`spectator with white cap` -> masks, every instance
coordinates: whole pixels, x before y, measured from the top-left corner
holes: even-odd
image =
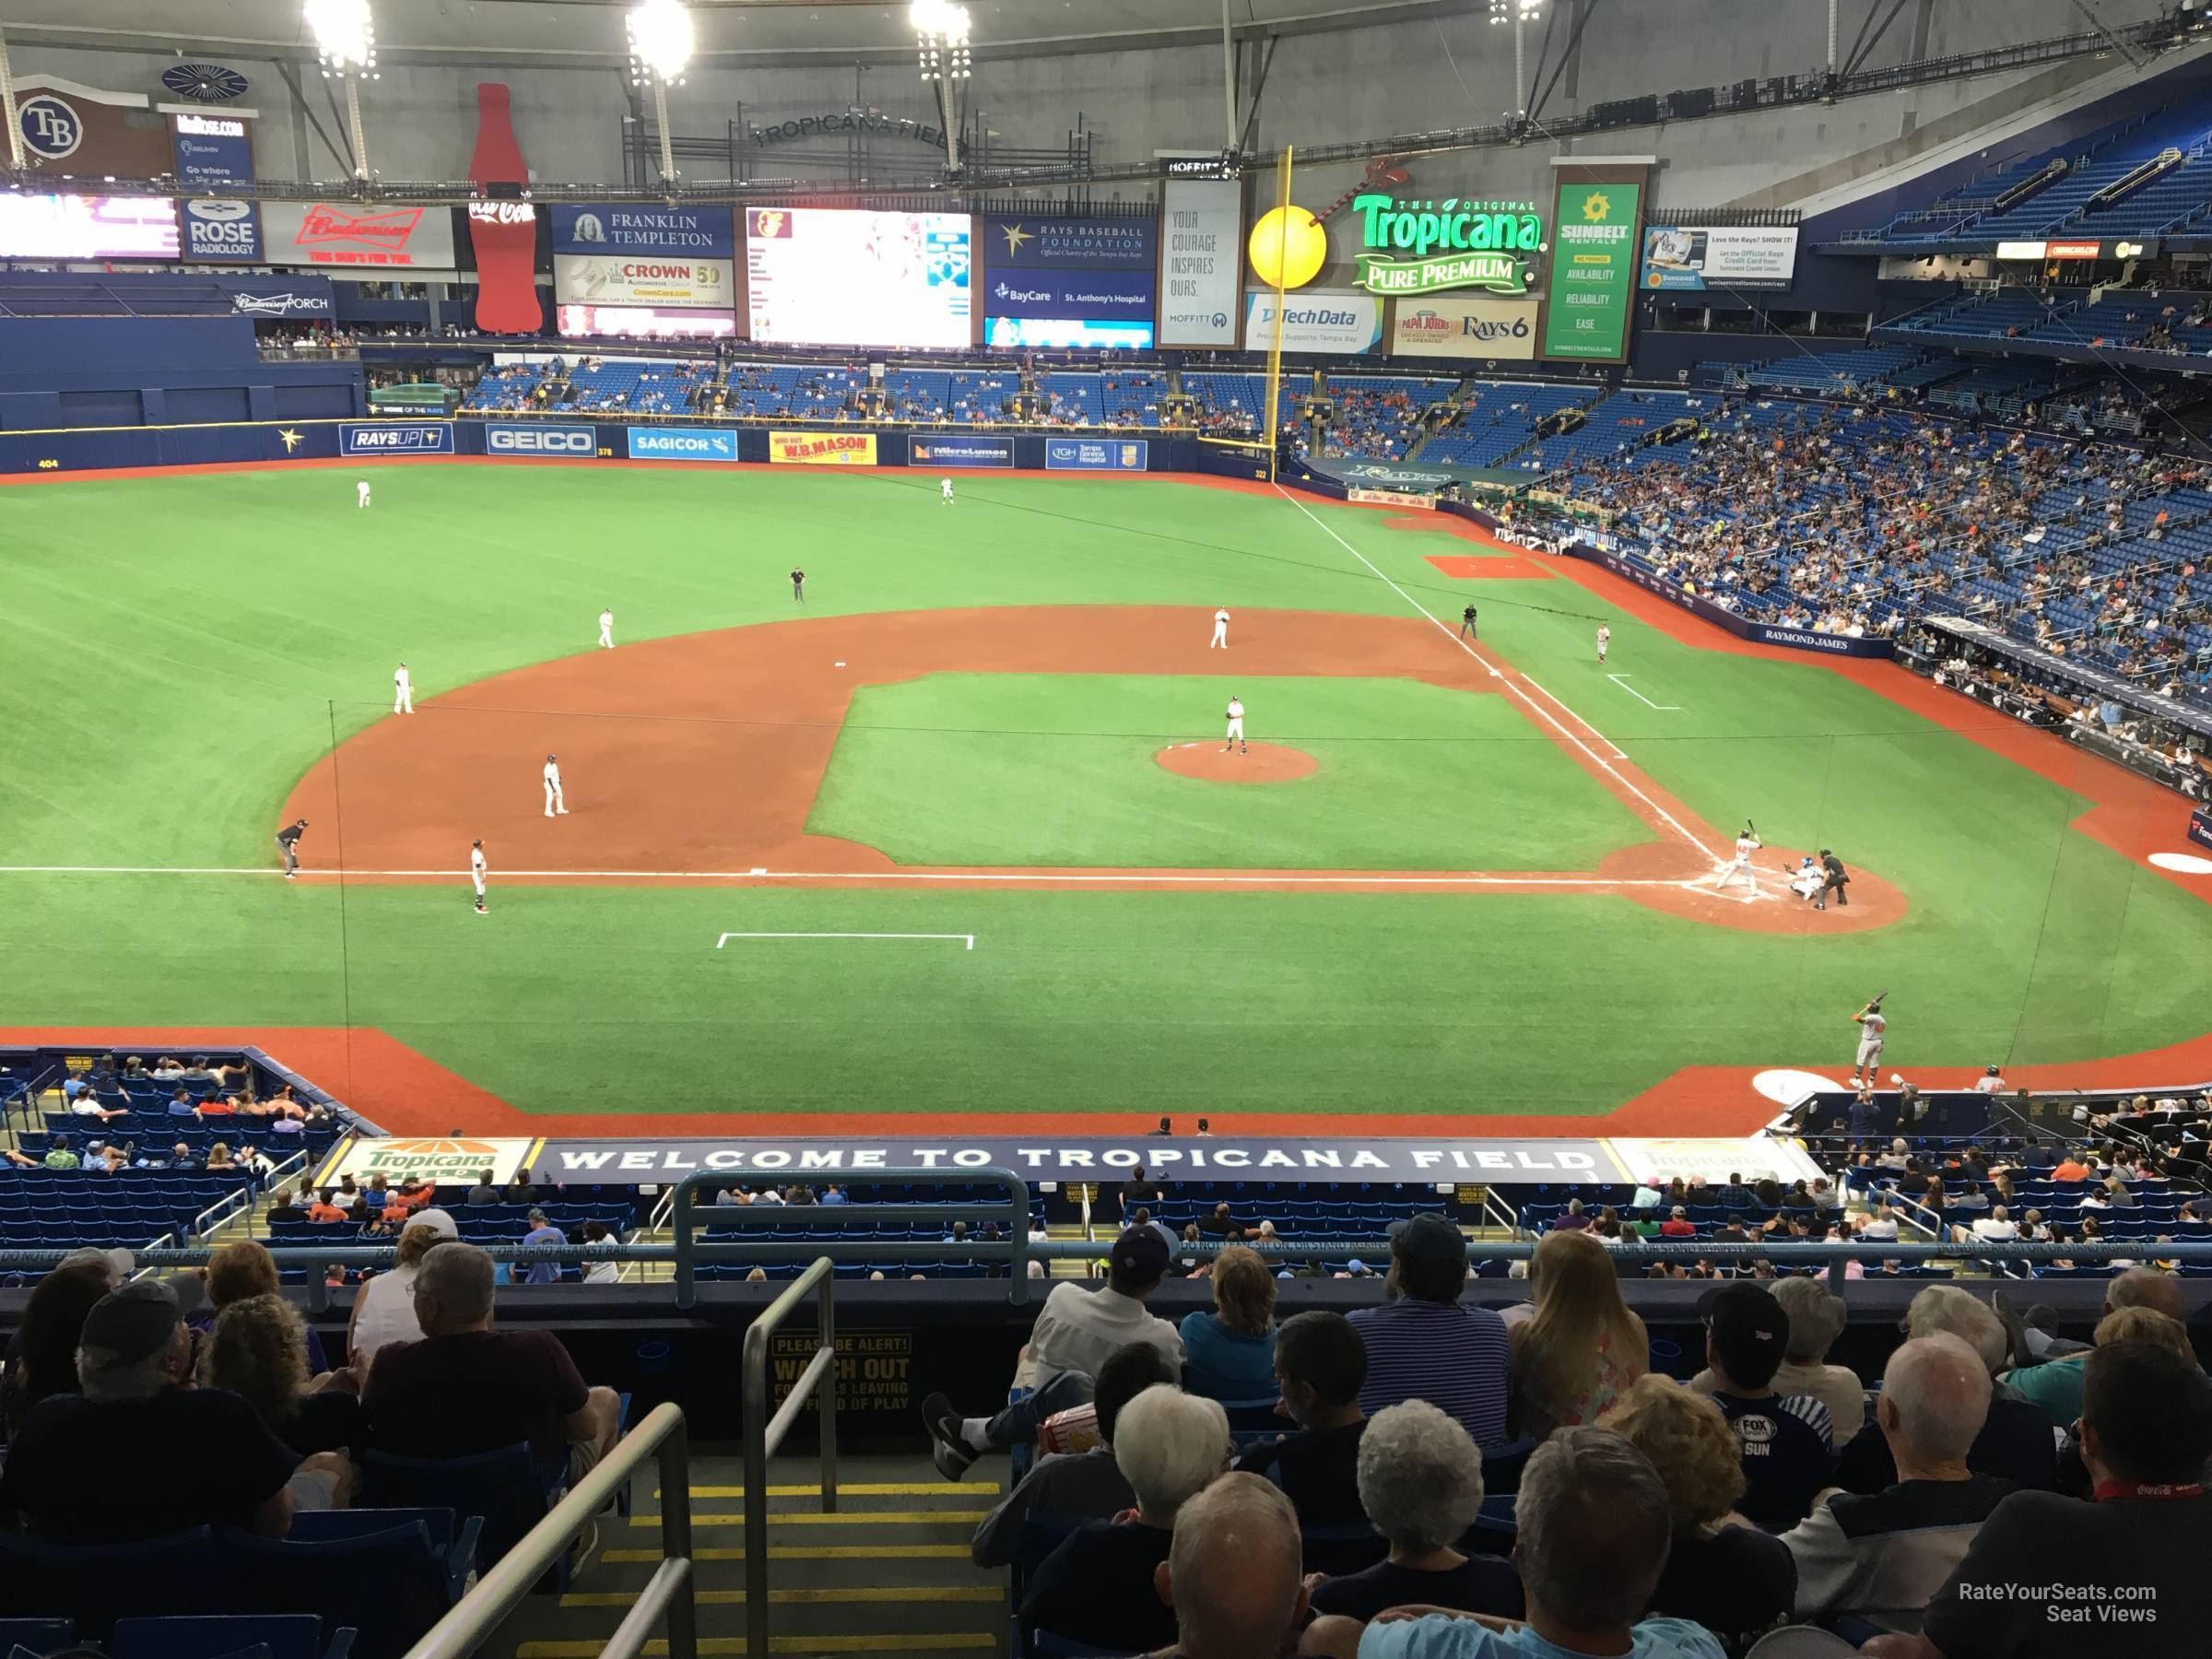
[[[422,1261],[435,1246],[459,1239],[457,1224],[447,1210],[433,1207],[419,1210],[412,1217],[397,1241],[395,1267],[369,1279],[355,1299],[348,1333],[349,1365],[363,1376],[377,1349],[388,1342],[419,1339],[423,1333],[414,1308],[414,1287]]]

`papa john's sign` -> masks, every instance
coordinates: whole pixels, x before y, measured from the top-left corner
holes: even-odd
[[[1545,251],[1544,224],[1533,203],[1470,200],[1407,201],[1380,194],[1360,194],[1351,204],[1359,222],[1363,250],[1356,255],[1359,283],[1371,293],[1406,297],[1469,287],[1513,296],[1525,293],[1531,285],[1533,259]]]

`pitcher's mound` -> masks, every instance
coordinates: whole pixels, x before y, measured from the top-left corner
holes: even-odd
[[[1206,781],[1245,783],[1278,782],[1297,780],[1313,774],[1319,763],[1310,755],[1291,747],[1263,743],[1250,745],[1244,752],[1224,752],[1218,742],[1198,741],[1171,745],[1157,754],[1158,764],[1180,775]]]

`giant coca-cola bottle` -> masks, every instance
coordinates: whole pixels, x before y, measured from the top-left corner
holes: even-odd
[[[505,197],[472,201],[467,213],[478,281],[474,324],[483,333],[536,335],[544,328],[543,312],[535,285],[536,237],[535,210],[529,202]],[[503,84],[481,83],[477,85],[478,128],[469,177],[488,198],[489,185],[526,185],[527,171],[512,126],[509,88]]]

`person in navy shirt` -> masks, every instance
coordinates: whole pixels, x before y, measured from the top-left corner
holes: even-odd
[[[1359,1400],[1368,1417],[1408,1398],[1425,1399],[1458,1419],[1479,1446],[1493,1447],[1507,1442],[1506,1415],[1511,1385],[1510,1343],[1504,1323],[1495,1312],[1461,1303],[1467,1275],[1465,1236],[1444,1216],[1428,1212],[1392,1225],[1392,1259],[1385,1288],[1391,1300],[1349,1315],[1366,1348],[1370,1369]]]
[[[1808,1395],[1777,1395],[1771,1383],[1785,1359],[1789,1329],[1788,1317],[1769,1289],[1755,1281],[1740,1280],[1724,1285],[1702,1299],[1699,1308],[1707,1324],[1709,1367],[1714,1378],[1712,1396],[1737,1434],[1747,1488],[1737,1508],[1747,1518],[1770,1530],[1786,1529],[1805,1519],[1817,1494],[1830,1483],[1833,1467],[1832,1420],[1826,1406]]]

